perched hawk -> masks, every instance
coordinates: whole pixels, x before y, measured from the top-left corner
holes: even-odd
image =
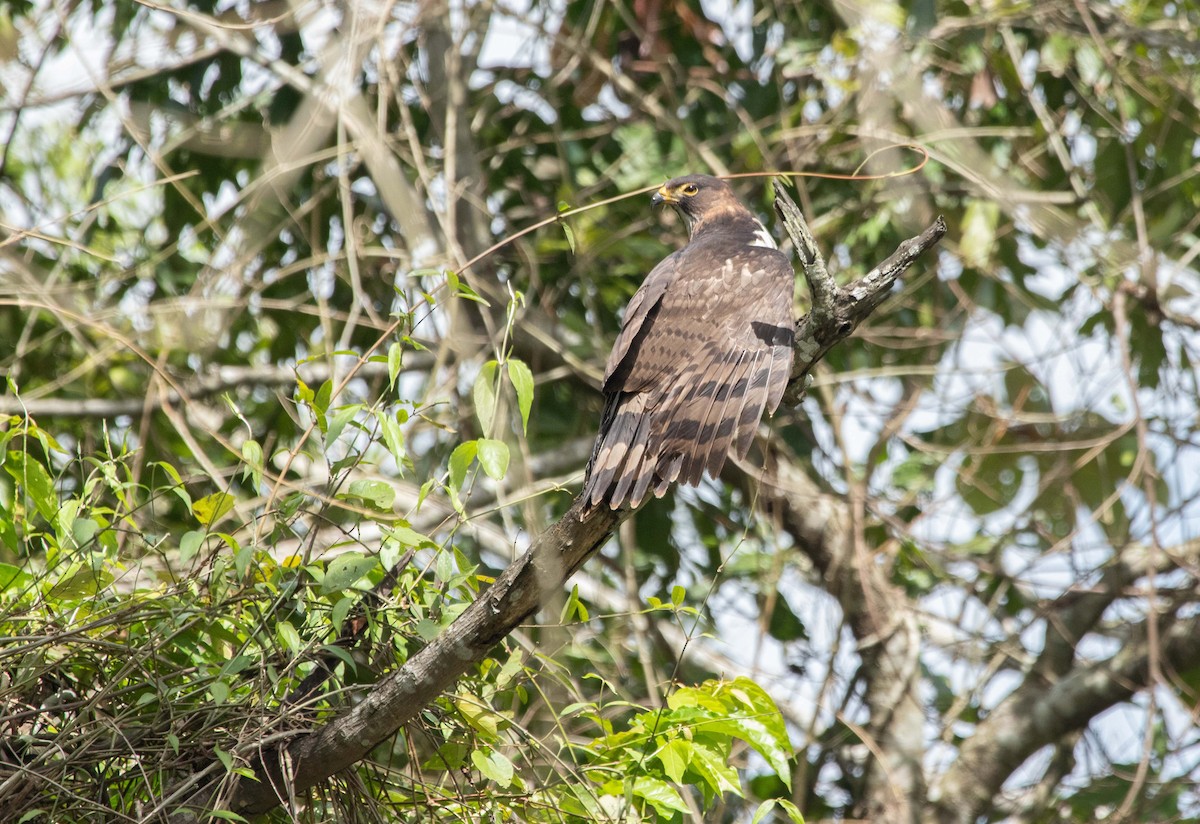
[[[654,193],[653,204],[670,203],[684,216],[689,232],[689,244],[656,265],[632,299],[607,364],[603,386],[606,402],[598,435],[588,467],[582,495],[586,507],[637,508],[649,492],[660,498],[673,481],[696,485],[706,468],[713,477],[720,471],[731,448],[739,457],[745,456],[764,409],[773,414],[782,398],[792,365],[794,273],[789,258],[779,251],[766,229],[721,180],[705,175],[690,175],[671,180]]]

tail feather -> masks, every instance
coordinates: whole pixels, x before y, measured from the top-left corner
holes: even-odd
[[[755,385],[764,376],[759,367],[760,354],[756,352],[753,357],[742,362],[739,369],[732,376],[723,405],[709,416],[702,433],[710,429],[713,433],[705,460],[705,467],[711,477],[716,477],[723,466],[738,431],[738,426],[747,407],[755,409],[757,414],[761,414],[761,405],[755,405]]]
[[[691,453],[685,463],[681,474],[687,483],[698,484],[706,468],[711,462],[710,457],[716,449],[722,461],[729,433],[720,432],[724,410],[732,398],[740,394],[738,379],[744,368],[743,364],[747,353],[742,350],[731,350],[723,362],[713,370],[711,381],[713,388],[710,393],[709,403],[695,419]]]
[[[614,509],[619,508],[629,487],[633,482],[646,454],[651,426],[651,416],[646,408],[649,400],[647,393],[617,393],[609,397],[601,423],[601,428],[587,471],[582,497],[590,509],[608,502]]]

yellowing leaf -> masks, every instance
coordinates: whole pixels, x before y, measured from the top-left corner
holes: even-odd
[[[195,501],[192,506],[192,513],[203,526],[211,526],[232,510],[236,502],[233,496],[226,492],[217,492]]]
[[[996,233],[1000,217],[1000,206],[993,201],[973,200],[966,207],[962,225],[960,248],[965,265],[981,269],[987,266],[992,256],[996,242]]]
[[[454,700],[455,706],[471,727],[484,734],[488,740],[495,740],[500,731],[500,726],[504,719],[484,703],[482,699],[468,692],[462,692]]]

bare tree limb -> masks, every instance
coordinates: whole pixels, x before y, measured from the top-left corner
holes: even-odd
[[[265,812],[363,758],[374,746],[389,737],[491,651],[493,646],[529,617],[605,542],[629,512],[600,508],[585,518],[578,500],[443,633],[375,686],[360,704],[313,733],[297,738],[284,747],[269,746],[260,750],[250,765],[258,780],[238,779],[226,794],[211,784],[193,796],[172,819],[179,822],[194,820],[194,810],[222,805],[242,815]],[[872,308],[884,299],[871,288],[887,293],[896,277],[946,233],[941,219],[919,237],[904,243],[896,254],[871,274],[886,269],[888,277],[874,276],[869,287],[861,281],[848,289],[838,289],[826,273],[819,287],[825,299],[819,324],[812,315],[799,323],[795,355],[803,364],[796,374],[804,375],[835,342],[846,338],[870,310],[858,308],[852,295]],[[794,221],[799,212],[793,205],[783,213],[786,222]],[[821,273],[805,268],[806,278],[821,278]],[[777,196],[787,204],[792,202],[777,188]]]
[[[1200,659],[1200,617],[1183,620],[1159,617],[1159,650],[1152,650],[1144,625],[1137,627],[1131,638],[1113,658],[1087,666],[1077,666],[1063,678],[1051,683],[1031,677],[986,718],[963,744],[960,754],[935,789],[934,811],[930,820],[939,824],[969,824],[976,821],[1010,774],[1040,748],[1086,726],[1095,716],[1150,685],[1149,673],[1151,656],[1156,654],[1164,667],[1193,670]]]
[[[1200,539],[1179,544],[1167,554],[1141,544],[1129,544],[1107,568],[1095,586],[1065,593],[1048,607],[1045,645],[1022,682],[976,729],[962,747],[961,755],[940,781],[936,820],[940,823],[975,821],[969,811],[980,812],[999,790],[1009,775],[1040,747],[1085,726],[1091,718],[1148,685],[1149,658],[1152,654],[1145,624],[1132,627],[1133,637],[1113,659],[1082,667],[1076,657],[1077,643],[1097,625],[1105,609],[1116,599],[1127,596],[1126,588],[1141,578],[1176,566],[1195,570],[1200,549]],[[1194,626],[1192,621],[1176,622],[1168,629],[1160,628],[1161,655],[1168,666],[1185,668],[1200,656],[1195,638],[1188,638],[1181,626]]]

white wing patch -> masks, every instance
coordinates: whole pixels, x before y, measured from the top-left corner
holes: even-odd
[[[757,227],[754,240],[750,245],[763,248],[776,249],[778,248],[773,238],[761,222],[755,221]]]

